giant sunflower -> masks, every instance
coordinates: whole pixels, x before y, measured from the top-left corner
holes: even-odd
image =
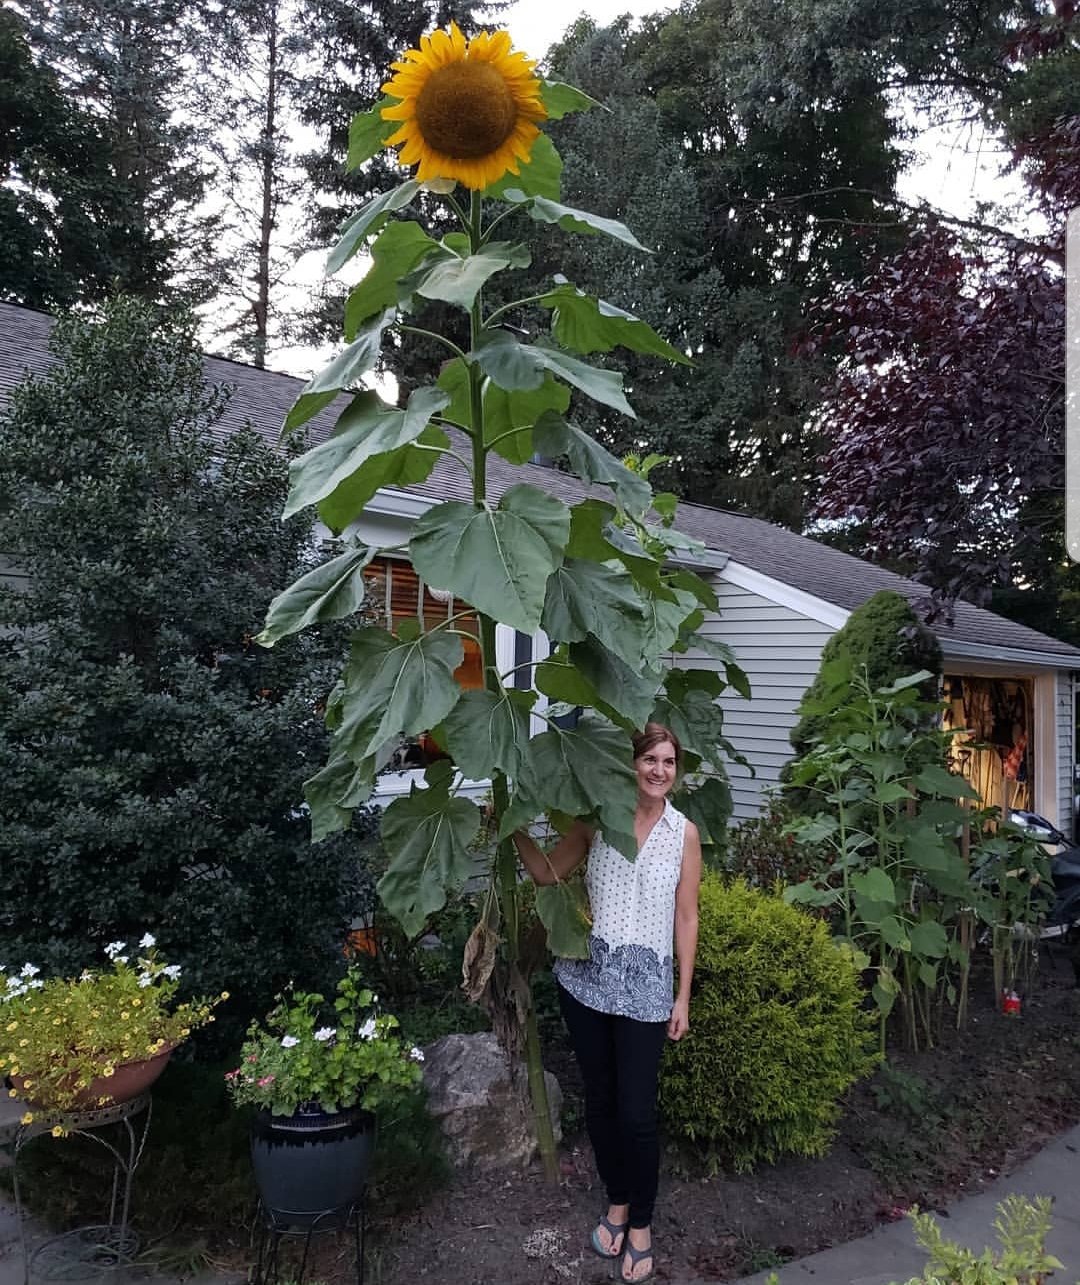
[[[422,182],[439,178],[457,180],[472,190],[483,190],[508,173],[518,174],[520,162],[527,162],[539,131],[535,123],[548,115],[540,97],[540,81],[535,74],[535,62],[519,52],[511,52],[511,39],[507,31],[481,32],[468,42],[453,21],[448,32],[440,29],[420,39],[420,49],[410,49],[392,67],[396,73],[382,88],[385,94],[400,101],[381,110],[382,118],[402,124],[386,143],[401,146],[398,159],[406,166],[418,165],[417,178]]]

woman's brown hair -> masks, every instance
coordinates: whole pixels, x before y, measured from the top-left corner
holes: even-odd
[[[680,769],[682,760],[682,747],[679,740],[672,730],[664,725],[654,722],[649,722],[637,733],[632,737],[633,755],[635,760],[658,745],[666,742],[671,744],[675,750],[676,770]]]

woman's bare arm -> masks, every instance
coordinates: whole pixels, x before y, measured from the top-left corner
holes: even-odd
[[[702,865],[700,837],[696,826],[688,821],[686,825],[681,871],[676,893],[675,922],[675,941],[679,978],[678,991],[668,1025],[668,1036],[674,1040],[682,1038],[689,1028],[689,1004],[698,938],[698,902]]]
[[[585,860],[594,832],[593,827],[577,820],[567,833],[559,839],[550,852],[545,853],[526,831],[518,830],[512,836],[520,858],[526,870],[537,885],[548,885],[560,882]]]

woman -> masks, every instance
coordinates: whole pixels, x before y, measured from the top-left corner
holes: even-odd
[[[604,1259],[621,1259],[619,1273],[625,1283],[651,1280],[656,1270],[650,1228],[658,1181],[657,1078],[665,1037],[677,1041],[687,1032],[690,991],[697,944],[701,850],[698,829],[667,801],[680,767],[681,745],[671,729],[651,722],[632,740],[639,793],[635,814],[636,862],[630,862],[589,825],[578,821],[547,855],[523,830],[513,836],[521,860],[537,885],[560,882],[587,858],[586,880],[593,916],[588,960],[557,959],[555,966],[561,1007],[584,1081],[587,1128],[610,1205],[591,1234],[592,1249]],[[673,1004],[672,937],[680,976]]]

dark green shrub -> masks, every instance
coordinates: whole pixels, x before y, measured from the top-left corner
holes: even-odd
[[[766,798],[762,812],[757,816],[744,820],[728,831],[722,869],[730,876],[744,878],[752,886],[771,890],[776,884],[791,885],[804,880],[817,865],[813,848],[805,843],[797,843],[793,835],[785,832],[795,814],[783,795],[770,794]]]
[[[828,698],[831,686],[826,672],[836,661],[845,660],[852,671],[860,671],[864,665],[871,689],[886,686],[903,676],[925,670],[934,675],[941,674],[943,663],[941,648],[936,636],[921,622],[908,602],[897,592],[880,590],[852,613],[848,620],[826,644],[823,650],[819,673],[805,694],[799,708],[800,719],[789,735],[797,757],[802,756],[828,730],[829,716],[820,712],[809,712],[810,708]],[[937,695],[935,683],[921,694],[931,701]]]
[[[721,1158],[742,1172],[786,1153],[823,1154],[832,1136],[840,1094],[875,1066],[873,1017],[861,1008],[862,992],[851,958],[833,943],[825,924],[740,880],[729,885],[709,874],[701,884],[700,935],[688,1036],[668,1050],[661,1071],[660,1101],[667,1124],[678,1135],[715,1147]]]

